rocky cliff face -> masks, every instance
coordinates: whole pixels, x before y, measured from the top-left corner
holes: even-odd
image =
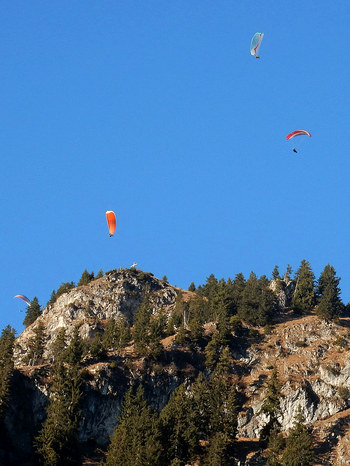
[[[349,464],[348,443],[341,434],[350,428],[350,415],[343,416],[339,413],[347,413],[350,405],[350,355],[348,344],[350,319],[341,319],[340,324],[329,324],[320,320],[315,315],[291,320],[277,325],[269,336],[249,349],[247,357],[242,362],[246,365],[248,375],[243,378],[248,396],[248,400],[240,414],[239,423],[239,436],[250,438],[258,438],[261,428],[267,421],[263,414],[259,414],[264,396],[264,382],[269,376],[273,365],[277,367],[279,376],[283,384],[280,421],[283,431],[287,432],[292,426],[299,405],[307,423],[314,426],[320,442],[329,445],[327,454],[323,452],[323,457],[333,461],[325,464]]]
[[[117,318],[123,315],[132,324],[136,311],[141,303],[145,290],[149,291],[154,312],[161,309],[168,310],[174,305],[178,290],[163,281],[156,278],[151,274],[134,269],[121,269],[117,271],[108,272],[105,276],[86,285],[75,288],[59,297],[55,303],[47,306],[40,317],[17,338],[15,353],[15,361],[17,365],[21,364],[27,352],[30,339],[34,336],[34,331],[40,322],[44,324],[47,339],[45,349],[44,358],[50,359],[52,344],[60,328],[65,328],[69,337],[75,326],[79,325],[80,334],[82,338],[92,338],[103,322],[111,318]]]
[[[311,315],[300,318],[285,313],[282,322],[276,325],[268,335],[261,329],[256,329],[256,335],[248,345],[241,347],[238,337],[231,350],[233,372],[237,374],[237,382],[246,400],[240,412],[238,436],[242,445],[254,444],[262,427],[267,421],[263,414],[259,414],[265,393],[266,381],[269,377],[273,366],[277,367],[280,380],[283,384],[280,422],[285,433],[292,427],[295,415],[300,405],[307,423],[313,426],[317,442],[317,452],[322,458],[322,464],[350,464],[350,350],[349,319],[344,318],[337,324],[328,324]],[[69,336],[75,326],[79,323],[81,336],[85,338],[92,337],[96,331],[101,330],[108,319],[122,315],[132,322],[145,290],[151,290],[153,312],[161,310],[167,314],[174,307],[178,289],[148,274],[133,270],[120,270],[111,272],[83,287],[78,287],[59,297],[55,303],[45,309],[41,317],[17,338],[15,386],[6,422],[15,449],[25,456],[31,449],[31,440],[45,416],[50,380],[51,347],[59,328],[65,327]],[[164,351],[161,364],[149,365],[146,359],[135,357],[132,345],[121,352],[110,353],[106,362],[84,363],[90,377],[86,378],[79,435],[82,442],[92,441],[105,447],[115,425],[126,389],[135,381],[142,381],[150,404],[159,411],[166,405],[173,390],[184,381],[193,379],[203,367],[203,356],[192,352],[187,348],[176,347],[170,337],[163,341]],[[30,339],[39,321],[44,324],[47,335],[45,350],[46,364],[34,367],[23,366],[23,360],[27,352]],[[248,453],[244,464],[264,464],[260,452]],[[287,284],[280,302],[289,299],[290,291]],[[190,299],[193,294],[184,291],[185,299]],[[211,331],[216,327],[212,324],[205,327]]]

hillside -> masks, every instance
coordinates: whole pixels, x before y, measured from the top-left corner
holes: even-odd
[[[263,327],[254,327],[243,323],[231,329],[228,343],[230,358],[229,365],[230,383],[236,386],[240,400],[238,414],[235,454],[236,464],[256,465],[266,463],[262,452],[266,447],[258,441],[262,428],[270,418],[261,412],[268,381],[274,368],[277,369],[282,394],[278,420],[285,437],[293,425],[299,405],[307,425],[313,430],[315,448],[314,464],[347,465],[350,461],[350,391],[350,349],[349,318],[344,316],[336,322],[327,323],[312,312],[307,315],[297,316],[287,307],[275,307],[275,324]],[[92,343],[98,334],[104,336],[109,321],[123,317],[132,326],[135,322],[135,316],[143,301],[146,292],[149,296],[148,305],[153,316],[162,315],[167,322],[179,306],[179,296],[182,303],[200,302],[205,303],[206,299],[193,292],[181,290],[149,274],[133,269],[122,269],[110,272],[84,286],[73,288],[44,309],[41,316],[17,338],[14,353],[15,365],[10,398],[5,418],[7,445],[2,447],[1,457],[10,464],[37,464],[33,452],[33,440],[45,419],[45,409],[48,404],[54,364],[56,358],[54,342],[61,328],[65,328],[68,341],[73,338],[74,329],[78,327],[81,340]],[[79,447],[82,452],[81,463],[96,464],[106,450],[121,410],[125,394],[130,386],[142,383],[149,405],[159,413],[166,406],[173,391],[183,383],[191,390],[191,384],[201,372],[207,379],[215,369],[206,363],[206,348],[218,331],[218,321],[204,323],[204,332],[195,345],[191,339],[194,330],[187,330],[187,337],[181,342],[178,328],[171,334],[164,334],[160,341],[161,349],[154,358],[151,354],[139,354],[132,339],[122,348],[109,349],[100,360],[87,351],[80,365],[84,372],[83,395],[78,430]],[[40,361],[26,359],[37,328],[41,325],[45,328],[44,350]]]

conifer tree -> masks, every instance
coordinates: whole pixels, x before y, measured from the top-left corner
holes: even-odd
[[[40,316],[42,312],[37,297],[34,297],[30,304],[27,308],[26,315],[24,319],[23,324],[26,328],[30,325]]]
[[[27,364],[32,365],[41,364],[45,347],[46,335],[44,323],[40,321],[33,330],[34,336],[30,338],[28,346],[28,351],[25,360]]]
[[[212,436],[206,449],[206,453],[204,457],[204,466],[224,466],[228,464],[229,452],[228,454],[229,441],[226,435],[221,432],[217,432]]]
[[[73,288],[75,287],[75,283],[72,281],[70,282],[65,282],[61,284],[57,291],[53,290],[49,301],[48,300],[48,304],[52,304],[55,303],[59,296],[69,291]]]
[[[276,367],[275,367],[267,384],[267,389],[265,397],[260,412],[266,414],[269,418],[267,423],[261,431],[260,436],[261,441],[269,441],[271,434],[273,430],[278,433],[280,430],[280,424],[278,418],[281,412],[280,401],[282,397],[281,388],[281,384],[278,379],[278,375]]]
[[[336,277],[336,273],[334,268],[328,264],[325,267],[319,279],[317,288],[318,304],[316,312],[319,316],[325,320],[330,321],[337,319],[340,315],[344,307],[339,296],[341,292],[339,286],[340,278]]]
[[[94,281],[94,272],[89,273],[87,270],[88,269],[85,269],[82,274],[80,279],[77,285],[77,286],[81,286],[86,285],[92,281],[93,279]]]
[[[164,452],[163,464],[170,464],[175,460],[182,464],[193,459],[199,450],[200,429],[197,424],[199,420],[196,416],[196,412],[194,399],[186,393],[186,388],[183,383],[174,391],[168,403],[163,409],[160,415],[161,427],[163,440]]]
[[[79,365],[83,355],[84,351],[84,345],[79,333],[79,325],[75,326],[73,331],[72,336],[68,345],[65,352],[64,359],[65,361],[74,366]]]
[[[191,282],[189,286],[188,291],[195,292],[196,290],[196,288],[194,282]]]
[[[66,329],[62,326],[58,331],[55,339],[52,345],[52,358],[53,362],[56,362],[63,359],[65,354],[65,351],[67,346],[66,337],[67,339],[66,333]]]
[[[145,398],[143,389],[140,384],[136,391],[132,388],[126,393],[120,418],[112,436],[110,445],[107,452],[106,465],[113,466],[119,465],[128,466],[155,466],[163,464],[160,461],[162,450],[160,439],[159,423],[158,416],[149,406]]]
[[[217,366],[215,370],[212,374],[208,382],[208,414],[209,418],[208,423],[208,432],[211,436],[219,432],[223,433],[230,442],[230,449],[233,450],[237,429],[237,411],[238,405],[236,388],[232,383],[230,378],[231,358],[229,355],[228,348],[225,348],[221,355]]]
[[[312,435],[310,434],[305,426],[305,420],[301,412],[300,405],[299,407],[293,427],[290,431],[286,443],[286,448],[282,457],[282,462],[283,466],[312,466],[314,463],[314,452]]]
[[[176,335],[176,336],[175,340],[177,344],[182,345],[185,343],[186,337],[186,333],[184,324],[183,321],[180,325],[180,326]]]
[[[107,350],[121,349],[125,347],[129,342],[131,338],[130,326],[128,324],[125,317],[122,316],[117,319],[111,318],[106,325],[102,340],[103,347]]]
[[[239,308],[242,300],[242,295],[246,285],[246,281],[243,274],[242,273],[238,273],[232,283],[230,294],[232,297],[232,308],[230,314],[233,315],[237,314]]]
[[[268,287],[268,280],[263,275],[259,280],[253,271],[251,273],[242,293],[241,303],[238,312],[238,316],[249,324],[262,326],[270,323],[271,321],[276,299],[275,295]]]
[[[196,346],[203,337],[204,330],[203,325],[204,321],[203,304],[203,299],[199,297],[195,297],[197,298],[191,300],[189,304],[189,321],[188,325],[190,332],[190,339]]]
[[[10,383],[13,372],[14,365],[13,360],[13,352],[15,336],[15,330],[11,327],[7,325],[2,331],[0,339],[0,418],[2,418],[4,413],[5,408],[8,401],[9,394],[10,388]]]
[[[48,304],[51,304],[55,303],[55,302],[57,299],[56,291],[54,289],[51,294],[50,298],[48,302]]]
[[[100,269],[97,274],[95,278],[96,279],[102,278],[103,276],[103,271],[104,270]]]
[[[146,293],[136,313],[134,322],[133,335],[135,349],[140,356],[145,356],[147,353],[147,348],[150,340],[149,335],[150,326],[151,310],[148,293],[147,295]]]
[[[299,314],[304,314],[311,311],[315,304],[314,276],[310,265],[308,261],[302,260],[301,264],[296,274],[295,279],[296,283],[292,301],[292,306],[294,311]]]
[[[268,446],[267,444],[268,450],[264,455],[267,460],[266,462],[266,466],[281,466],[281,457],[285,444],[285,440],[282,434],[279,430],[280,429],[275,427],[271,430],[268,442]]]
[[[94,337],[91,343],[89,351],[92,358],[99,360],[105,359],[107,355],[107,352],[103,345],[102,341],[102,337],[101,333],[97,332]]]
[[[177,328],[182,322],[186,330],[188,323],[189,312],[188,309],[188,305],[183,299],[183,295],[181,291],[176,296],[174,312],[172,314],[175,320],[174,323]]]
[[[283,278],[285,282],[289,282],[291,279],[292,268],[288,263],[286,270],[286,271]]]
[[[151,316],[149,330],[148,356],[155,360],[162,354],[163,348],[162,343],[161,345],[161,340],[164,336],[165,330],[166,317],[164,311],[161,310],[157,315]]]
[[[276,264],[272,272],[272,278],[273,280],[277,280],[280,279],[279,270],[278,266]]]
[[[206,284],[198,289],[198,293],[202,296],[207,297],[207,313],[206,320],[216,320],[217,316],[217,307],[218,301],[222,298],[218,294],[219,289],[219,285],[218,281],[214,275],[215,274],[211,274],[207,279]]]
[[[59,361],[54,366],[53,384],[50,389],[50,393],[49,404],[47,408],[47,417],[38,435],[35,440],[36,451],[43,464],[53,466],[63,466],[76,464],[77,456],[77,434],[80,415],[80,404],[82,396],[82,380],[78,364],[68,365],[63,361]]]
[[[217,314],[217,322],[218,338],[221,345],[226,345],[229,341],[231,334],[231,330],[230,317],[224,304],[223,305],[222,301],[218,307]]]
[[[220,350],[222,346],[222,342],[218,331],[216,331],[207,345],[205,349],[205,364],[208,368],[213,369],[215,366],[220,356]]]

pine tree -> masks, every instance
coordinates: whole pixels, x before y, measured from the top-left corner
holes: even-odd
[[[116,427],[112,436],[110,445],[107,452],[106,465],[113,466],[121,465],[126,466],[156,466],[161,464],[160,459],[162,448],[160,440],[160,436],[158,415],[149,407],[145,398],[143,389],[140,384],[136,391],[132,388],[128,391],[125,397],[119,423]]]
[[[276,264],[275,266],[272,273],[272,278],[273,280],[277,280],[280,279],[279,270],[278,266]]]
[[[49,404],[47,408],[47,417],[38,435],[35,440],[36,451],[43,463],[52,466],[64,466],[72,464],[76,464],[77,450],[76,445],[78,440],[77,437],[78,426],[81,413],[79,408],[82,396],[82,381],[78,365],[69,366],[60,361],[54,367],[53,383],[50,389],[50,393]]]
[[[241,303],[238,312],[238,316],[249,324],[262,326],[271,323],[273,313],[276,300],[274,293],[268,287],[269,283],[265,276],[260,277],[260,280],[252,271],[242,293]]]
[[[312,466],[314,463],[314,452],[312,435],[310,434],[305,426],[305,420],[301,412],[300,405],[299,407],[293,427],[290,431],[286,443],[286,448],[282,457],[282,462],[283,466]]]
[[[304,314],[311,311],[315,304],[314,276],[310,265],[308,261],[302,260],[301,264],[296,274],[295,278],[296,284],[294,293],[292,301],[292,306],[294,311],[299,314]]]
[[[207,447],[206,452],[204,459],[204,466],[226,466],[228,463],[229,454],[228,453],[229,441],[226,435],[221,432],[217,432],[211,438]]]
[[[89,273],[87,270],[88,269],[85,269],[82,274],[80,279],[77,285],[77,286],[81,286],[86,285],[92,281],[93,279],[94,281],[94,272]]]
[[[316,313],[325,320],[330,321],[337,319],[340,315],[344,307],[339,296],[341,292],[339,286],[340,278],[336,277],[336,273],[334,268],[328,264],[325,267],[319,279],[317,288],[318,304],[316,309]]]
[[[143,299],[136,313],[134,322],[133,335],[135,349],[140,356],[143,356],[147,355],[148,346],[150,341],[150,321],[152,312],[151,310],[148,293],[146,294]]]
[[[59,296],[69,291],[73,288],[75,287],[75,283],[72,281],[70,282],[65,282],[61,284],[57,291],[53,290],[49,301],[48,300],[48,304],[52,304],[55,303]]]
[[[246,281],[243,274],[242,273],[238,273],[232,283],[231,290],[230,295],[231,293],[232,299],[232,308],[230,314],[233,315],[237,314],[239,308],[242,300],[242,295],[246,285]]]
[[[218,338],[220,342],[221,345],[226,345],[229,341],[231,334],[231,330],[230,317],[227,311],[227,309],[223,302],[221,302],[218,307],[217,314],[217,322]]]
[[[232,359],[229,348],[230,347],[226,346],[222,350],[215,369],[215,375],[220,377],[227,378],[227,377],[230,373],[232,368]]]
[[[194,458],[199,449],[200,428],[198,424],[199,419],[196,416],[195,402],[193,398],[186,393],[186,388],[183,383],[174,391],[168,403],[162,411],[160,415],[162,436],[163,437],[164,455],[163,464],[170,464],[174,460],[179,460],[181,464]]]
[[[45,347],[46,335],[45,328],[44,324],[40,320],[33,330],[34,336],[30,338],[28,346],[28,351],[25,360],[28,365],[34,365],[42,363],[42,360]]]
[[[24,319],[23,324],[26,328],[30,325],[40,316],[42,312],[37,297],[34,297],[30,304],[27,308],[26,315]]]
[[[185,343],[186,339],[186,333],[184,323],[182,322],[175,337],[175,340],[178,345],[182,345]]]
[[[95,278],[96,279],[102,278],[104,274],[103,275],[103,271],[104,270],[100,269],[97,274]]]
[[[10,384],[13,373],[14,364],[13,361],[13,352],[15,336],[15,331],[12,327],[8,326],[2,330],[0,341],[0,418],[2,418],[8,401],[10,389]]]
[[[159,358],[163,351],[163,347],[160,340],[164,337],[165,330],[166,318],[164,311],[161,310],[156,316],[151,316],[150,322],[149,333],[148,354],[151,358],[155,360]]]
[[[232,384],[227,371],[219,371],[215,370],[210,378],[208,382],[208,415],[209,417],[207,430],[210,436],[220,432],[224,434],[230,442],[230,448],[233,449],[237,430],[237,394],[235,386]]]
[[[217,309],[218,299],[220,299],[218,295],[219,287],[219,283],[213,273],[207,279],[207,281],[205,285],[201,287],[197,290],[199,294],[207,299],[207,313],[206,320],[216,320],[217,316]]]
[[[191,282],[189,286],[188,291],[195,292],[196,290],[196,288],[194,282]]]
[[[111,350],[120,349],[124,348],[129,342],[131,338],[130,326],[128,324],[125,317],[123,315],[117,319],[111,318],[106,325],[102,340],[103,347],[107,350]]]
[[[204,320],[203,305],[203,299],[199,297],[195,297],[197,298],[191,300],[189,304],[189,321],[188,325],[190,332],[190,338],[192,342],[197,346],[203,336],[204,331],[203,324]]]
[[[173,316],[175,321],[174,324],[178,327],[182,322],[183,324],[185,329],[187,328],[189,315],[188,305],[183,299],[183,295],[181,291],[177,294],[175,302],[175,307],[173,312],[172,315]]]
[[[292,268],[288,263],[285,274],[284,275],[284,280],[285,282],[289,282],[291,279]]]
[[[215,366],[220,356],[220,350],[222,346],[221,337],[220,339],[219,333],[220,332],[216,331],[207,345],[205,349],[205,364],[208,368],[213,369]]]
[[[101,333],[97,332],[94,337],[91,343],[89,351],[92,358],[98,360],[102,360],[106,358],[107,354],[106,350],[103,345],[102,341],[102,337]]]
[[[264,455],[267,460],[266,466],[281,466],[281,457],[285,444],[285,440],[283,436],[279,431],[279,428],[274,427],[271,431],[268,442],[268,452]]]
[[[82,358],[84,351],[84,345],[79,333],[79,327],[77,324],[74,328],[70,342],[66,349],[64,356],[64,360],[70,364],[74,366],[78,365]]]
[[[261,431],[260,436],[261,441],[268,441],[271,435],[271,431],[280,432],[280,424],[278,418],[281,412],[280,401],[282,397],[281,388],[281,384],[278,379],[278,375],[276,367],[275,367],[267,384],[267,389],[265,398],[261,407],[260,413],[264,413],[269,417],[269,421],[266,424]]]
[[[66,338],[67,338],[66,333],[66,329],[62,327],[58,329],[58,331],[55,339],[52,346],[52,358],[53,362],[61,361],[64,357],[67,345]]]
[[[48,302],[48,306],[50,304],[56,303],[55,302],[57,299],[56,291],[54,289],[51,294],[50,298]]]

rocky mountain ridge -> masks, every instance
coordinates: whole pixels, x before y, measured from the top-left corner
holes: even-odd
[[[256,443],[262,427],[267,421],[266,416],[260,412],[271,370],[276,366],[282,386],[281,413],[279,420],[285,433],[292,427],[299,405],[308,425],[313,426],[316,442],[315,464],[350,464],[350,458],[350,347],[349,318],[342,318],[336,323],[327,323],[313,314],[301,317],[286,310],[278,318],[279,322],[270,328],[249,328],[243,325],[252,335],[243,345],[239,335],[235,335],[231,349],[232,368],[238,388],[244,400],[238,418],[238,443],[241,447],[240,465],[265,464],[260,450],[247,449],[248,442]],[[163,312],[168,316],[175,305],[180,290],[187,301],[193,299],[197,294],[173,287],[167,283],[141,271],[120,269],[86,285],[75,288],[59,297],[56,302],[45,309],[40,317],[17,338],[15,354],[16,369],[14,383],[16,387],[6,418],[6,424],[15,449],[21,452],[23,459],[32,452],[31,439],[45,417],[45,410],[48,400],[53,342],[60,328],[65,327],[69,337],[77,324],[82,338],[92,338],[96,332],[102,332],[108,319],[123,315],[131,324],[147,290],[151,292],[151,305],[154,313]],[[135,382],[142,382],[149,404],[159,411],[166,405],[173,390],[182,383],[192,381],[200,371],[208,372],[203,363],[203,356],[185,345],[179,346],[172,336],[162,340],[164,354],[160,363],[150,365],[146,358],[137,358],[132,344],[121,351],[109,352],[107,359],[103,361],[86,360],[84,364],[87,372],[79,433],[79,441],[105,448],[116,424],[126,389]],[[45,325],[46,337],[44,357],[46,363],[35,366],[27,366],[23,363],[33,332],[40,322]],[[215,331],[216,322],[205,324],[205,333],[208,337]],[[279,300],[286,302],[279,289]]]
[[[178,290],[162,280],[157,279],[151,274],[134,269],[123,269],[110,271],[103,277],[92,281],[86,285],[77,287],[59,296],[55,303],[47,305],[42,314],[36,321],[22,332],[16,340],[15,361],[17,365],[23,362],[23,357],[27,354],[28,344],[34,330],[40,323],[44,324],[47,337],[45,348],[44,358],[49,359],[54,338],[59,328],[65,328],[68,336],[72,333],[75,326],[79,324],[79,333],[82,338],[92,338],[96,332],[103,328],[103,323],[109,319],[124,316],[128,322],[132,323],[136,312],[142,301],[144,293],[148,291],[151,297],[152,312],[162,309],[170,309],[174,305]]]

